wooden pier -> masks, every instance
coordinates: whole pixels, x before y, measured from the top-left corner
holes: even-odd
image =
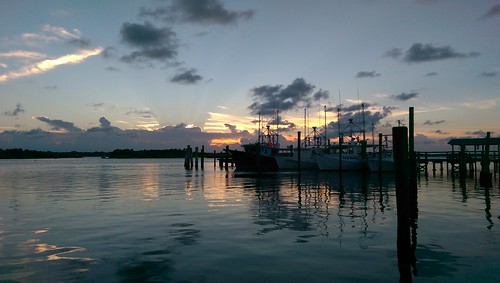
[[[489,169],[490,163],[493,163],[494,174],[499,173],[500,163],[500,138],[489,138],[489,134],[487,138],[470,139],[472,138],[453,139],[448,142],[452,147],[452,151],[426,152],[416,152],[416,158],[420,171],[428,172],[429,166],[430,164],[432,167],[432,172],[435,173],[438,169],[435,167],[439,166],[439,171],[444,172],[444,164],[446,164],[446,171],[458,172],[465,176],[468,171],[471,176],[477,169],[477,164],[480,163],[482,171],[486,170],[488,167],[487,173],[489,173]]]

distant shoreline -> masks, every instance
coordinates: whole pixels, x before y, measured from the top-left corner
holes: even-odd
[[[117,149],[111,152],[98,151],[92,152],[77,152],[79,151],[63,152],[41,151],[16,148],[18,149],[0,149],[0,159],[43,159],[66,158],[98,157],[107,158],[185,158],[185,153],[184,149],[145,150]],[[219,154],[209,153],[204,153],[204,158],[211,158],[218,157]]]

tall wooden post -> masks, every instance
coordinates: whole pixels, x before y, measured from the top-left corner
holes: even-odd
[[[205,152],[204,147],[204,145],[202,145],[201,150],[201,168],[203,171],[204,167],[204,157],[205,153],[204,150]]]
[[[492,186],[492,175],[489,168],[490,164],[490,132],[487,132],[487,134],[485,140],[485,144],[481,163],[480,184],[483,187],[487,188],[491,188]]]
[[[192,149],[189,144],[185,150],[185,160],[184,165],[185,169],[192,169]]]
[[[409,181],[408,136],[407,127],[394,127],[392,130],[393,137],[394,157],[396,172],[396,191],[397,213],[397,219],[398,223],[397,230],[397,244],[398,264],[400,276],[400,282],[412,282],[411,268],[410,237],[409,204]]]
[[[378,170],[380,174],[382,171],[382,163],[383,145],[383,137],[382,133],[379,133],[378,138],[378,153],[379,151],[378,158]]]
[[[198,147],[195,147],[194,157],[195,161],[195,169],[198,169]]]
[[[226,172],[228,170],[229,156],[229,147],[230,146],[226,145],[225,152],[225,168]]]
[[[301,131],[298,131],[298,137],[297,154],[297,158],[298,162],[297,169],[300,174],[301,170]],[[293,152],[292,153],[293,155]]]

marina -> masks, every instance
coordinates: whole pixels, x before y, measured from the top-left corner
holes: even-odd
[[[398,282],[400,277],[397,241],[396,177],[394,173],[368,174],[352,172],[305,171],[300,174],[292,172],[239,172],[229,166],[228,170],[214,166],[206,159],[204,168],[185,170],[182,159],[118,159],[80,158],[76,159],[23,160],[0,160],[0,254],[0,281],[31,282],[186,282],[368,282]],[[413,282],[499,282],[498,264],[500,260],[500,184],[496,176],[490,189],[480,188],[477,174],[462,181],[445,171],[442,175],[418,175],[418,212],[416,233],[413,238],[415,257],[412,268]]]

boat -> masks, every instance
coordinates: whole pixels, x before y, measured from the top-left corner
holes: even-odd
[[[271,133],[270,126],[266,126],[266,130],[262,133],[259,133],[257,142],[242,145],[243,150],[229,150],[237,171],[249,171],[264,172],[269,171],[271,172],[280,170],[275,156],[282,156],[291,155],[292,150],[289,148],[280,148],[280,145],[278,141],[278,133]]]
[[[290,151],[286,152],[285,154],[281,153],[276,154],[275,157],[277,163],[280,170],[290,171],[299,169],[299,155],[300,157],[300,170],[318,170],[318,164],[317,166],[316,156],[323,150],[326,145],[326,137],[322,135],[317,131],[317,127],[312,127],[313,131],[308,135],[304,139],[301,143],[302,147],[294,149],[291,145],[290,147]]]
[[[324,151],[320,155],[316,156],[316,159],[319,170],[326,171],[338,171],[342,170],[350,171],[357,170],[359,171],[368,170],[367,164],[365,160],[367,145],[365,137],[365,130],[354,124],[353,119],[348,119],[348,123],[342,132],[339,126],[339,143],[330,146]],[[345,138],[349,138],[347,142],[344,141]]]
[[[360,171],[367,170],[367,164],[363,156],[363,152],[365,147],[362,142],[353,141],[346,144],[340,145],[335,145],[331,147],[326,151],[316,157],[316,159],[319,170],[324,171]]]
[[[379,134],[379,142],[378,151],[372,153],[368,155],[366,161],[371,172],[390,172],[395,171],[395,164],[393,154],[393,150],[389,147],[388,136],[390,135],[385,135]],[[383,144],[382,137],[384,137],[385,141]]]

